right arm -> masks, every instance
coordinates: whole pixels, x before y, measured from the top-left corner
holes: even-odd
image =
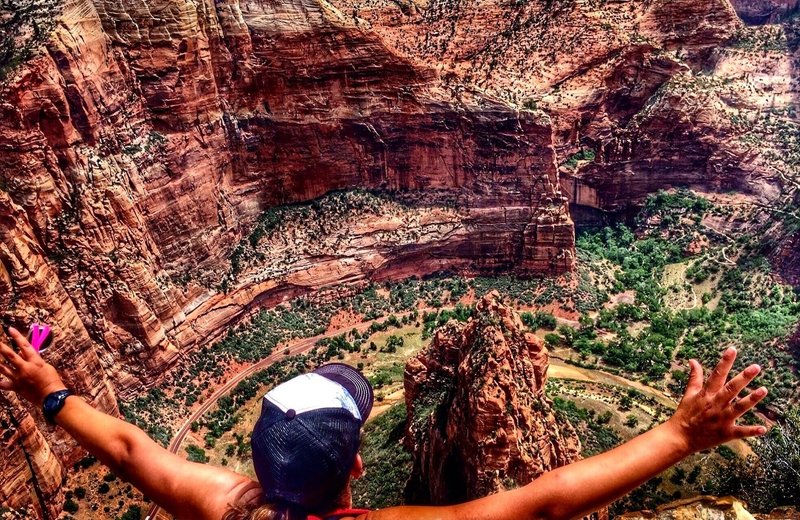
[[[404,518],[450,520],[500,520],[515,519],[566,520],[583,516],[599,509],[627,493],[691,454],[733,440],[766,433],[763,426],[736,426],[736,420],[758,403],[768,393],[763,387],[734,402],[739,393],[756,377],[760,370],[755,364],[726,382],[736,356],[736,349],[728,349],[704,385],[702,367],[695,359],[690,362],[692,372],[686,392],[676,412],[669,420],[655,428],[608,452],[550,471],[524,487],[454,506],[440,507],[409,507],[393,508],[366,515],[367,520],[392,520]]]
[[[253,480],[223,468],[192,462],[168,451],[151,439],[140,428],[95,409],[78,396],[69,396],[55,419],[57,424],[67,432],[83,447],[124,480],[131,483],[157,504],[178,518],[198,520],[219,520],[230,505],[246,494],[258,496],[261,490]],[[37,407],[41,407],[46,395],[65,387],[56,369],[44,361],[19,332],[13,328],[8,332],[20,350],[16,352],[9,346],[0,340],[0,391],[14,391]]]

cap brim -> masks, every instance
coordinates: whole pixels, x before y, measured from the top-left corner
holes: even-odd
[[[372,410],[374,397],[373,390],[368,380],[356,369],[348,365],[341,363],[330,363],[320,367],[313,372],[339,384],[346,389],[355,402],[362,419],[362,424],[366,422]]]

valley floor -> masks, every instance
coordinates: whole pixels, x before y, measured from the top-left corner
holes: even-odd
[[[577,426],[585,456],[606,450],[667,418],[683,391],[688,357],[697,357],[707,365],[727,346],[737,346],[743,363],[757,362],[766,368],[762,383],[771,388],[771,401],[747,420],[772,424],[797,405],[798,360],[787,347],[787,339],[800,324],[800,302],[796,291],[772,272],[758,240],[757,218],[743,229],[740,223],[754,216],[718,197],[705,197],[689,191],[654,194],[630,228],[622,225],[583,233],[578,237],[579,268],[576,273],[555,279],[473,278],[441,277],[351,288],[348,297],[319,295],[262,311],[231,331],[225,339],[194,354],[172,376],[174,383],[155,389],[124,406],[125,415],[170,448],[200,462],[223,465],[251,476],[248,435],[258,415],[260,396],[275,383],[333,358],[361,368],[376,388],[376,405],[365,434],[364,457],[375,469],[354,490],[360,506],[377,507],[400,502],[411,461],[398,436],[405,421],[403,374],[406,360],[425,348],[436,328],[451,320],[468,320],[475,300],[490,290],[497,290],[518,309],[526,326],[543,340],[550,352],[548,393],[561,417]],[[678,497],[737,490],[725,475],[733,467],[761,456],[758,446],[742,441],[689,459],[619,502],[613,511],[643,509]],[[150,507],[142,498],[90,460],[69,476],[69,498],[77,507],[71,518],[91,518],[102,503],[110,516],[120,516],[137,507],[144,512]]]

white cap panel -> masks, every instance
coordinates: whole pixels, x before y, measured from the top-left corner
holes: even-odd
[[[317,374],[309,373],[294,378],[276,387],[267,393],[264,398],[279,408],[283,412],[293,409],[297,414],[323,408],[341,408],[347,410],[358,420],[362,419],[356,403],[344,387],[333,381]]]

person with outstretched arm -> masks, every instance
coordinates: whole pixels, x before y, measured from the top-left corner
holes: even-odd
[[[350,480],[361,476],[365,468],[358,452],[361,429],[372,408],[372,390],[363,375],[347,365],[333,363],[292,379],[268,392],[262,401],[262,411],[251,437],[252,454],[258,482],[224,468],[190,462],[164,449],[135,426],[96,410],[78,396],[69,394],[56,369],[44,361],[16,329],[9,330],[17,350],[0,340],[0,390],[15,392],[36,406],[44,406],[46,417],[68,432],[77,442],[118,475],[177,518],[197,520],[294,520],[311,518],[345,520],[503,520],[532,519],[547,520],[579,518],[605,506],[691,454],[732,440],[765,434],[765,427],[738,425],[736,421],[768,394],[763,387],[739,397],[761,368],[753,364],[734,377],[729,377],[737,352],[729,347],[705,382],[702,366],[695,360],[690,361],[691,373],[683,398],[671,419],[610,451],[547,472],[526,486],[452,506],[398,506],[375,511],[351,510]]]

